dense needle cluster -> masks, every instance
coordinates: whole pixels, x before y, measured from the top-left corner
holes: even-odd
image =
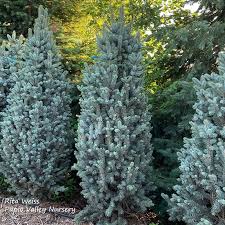
[[[42,197],[47,195],[47,193],[60,191],[64,189],[58,184],[65,178],[69,165],[71,149],[69,144],[70,130],[69,119],[70,121],[70,109],[69,105],[71,101],[69,94],[70,86],[66,78],[66,72],[63,70],[53,36],[49,28],[47,10],[40,6],[39,11],[39,15],[35,22],[34,30],[29,32],[29,36],[24,45],[22,53],[22,59],[19,63],[19,71],[11,71],[15,82],[7,98],[8,103],[6,109],[3,114],[3,120],[1,123],[2,134],[1,149],[0,153],[2,160],[0,164],[0,171],[5,177],[10,184],[13,190],[20,196],[37,196]]]
[[[97,41],[98,45],[98,55],[94,66],[87,67],[84,73],[83,83],[80,87],[81,95],[80,103],[81,107],[81,114],[79,119],[77,153],[78,162],[75,166],[81,179],[82,192],[88,203],[86,208],[79,213],[76,217],[76,222],[85,221],[92,221],[99,225],[123,225],[127,223],[123,215],[130,210],[143,212],[149,207],[153,205],[151,200],[146,196],[146,192],[154,188],[151,182],[151,175],[152,148],[150,143],[151,139],[151,126],[150,122],[151,116],[148,111],[147,100],[144,94],[143,85],[143,75],[141,45],[138,35],[134,37],[130,26],[125,24],[122,9],[119,20],[111,22],[111,25],[106,25]]]

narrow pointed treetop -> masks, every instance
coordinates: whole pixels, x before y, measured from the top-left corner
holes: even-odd
[[[152,148],[150,143],[151,139],[151,126],[150,121],[151,117],[147,105],[147,100],[144,94],[143,87],[143,73],[141,47],[142,47],[138,36],[133,36],[131,26],[126,25],[122,9],[118,20],[113,20],[110,25],[105,25],[101,35],[97,38],[98,50],[98,55],[94,65],[86,68],[84,72],[83,82],[80,88],[82,96],[80,100],[81,110],[81,114],[79,119],[78,138],[77,147],[78,151],[76,168],[82,180],[81,185],[83,189],[82,193],[87,200],[87,207],[76,216],[76,222],[91,221],[99,225],[122,225],[127,224],[125,217],[125,212],[143,212],[149,207],[153,205],[151,199],[147,198],[147,193],[154,188],[151,181],[152,171],[151,173]]]
[[[0,170],[4,175],[14,191],[20,196],[29,197],[29,196],[46,197],[48,193],[62,190],[61,185],[66,175],[69,168],[71,148],[70,147],[70,109],[69,105],[71,101],[69,93],[70,89],[70,85],[66,78],[67,73],[63,69],[54,39],[52,33],[49,28],[47,10],[40,6],[38,18],[36,19],[33,31],[29,30],[29,37],[26,41],[22,56],[22,61],[17,75],[16,82],[8,97],[8,105],[4,114],[3,113],[2,132],[3,138],[1,144],[2,145],[1,156],[3,160],[0,165]]]

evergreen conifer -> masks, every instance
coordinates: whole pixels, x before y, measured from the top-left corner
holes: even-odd
[[[70,85],[66,79],[66,73],[63,69],[53,36],[49,28],[47,10],[40,6],[38,18],[36,19],[33,32],[29,30],[29,36],[25,44],[22,56],[22,61],[18,72],[15,76],[15,84],[8,96],[8,104],[3,115],[3,121],[1,124],[3,138],[1,142],[1,150],[0,154],[2,159],[0,166],[0,170],[6,178],[12,189],[20,196],[28,197],[32,196],[43,197],[52,192],[56,192],[62,190],[60,182],[64,179],[69,166],[71,149],[69,144],[70,132],[70,109],[69,105],[71,101],[69,93],[70,89]]]
[[[151,117],[147,105],[147,100],[144,94],[143,87],[143,73],[141,47],[139,36],[132,35],[132,31],[130,26],[125,24],[123,13],[121,9],[119,20],[113,20],[112,24],[104,27],[102,34],[97,40],[98,46],[98,55],[93,66],[87,67],[84,73],[83,83],[80,87],[81,95],[80,103],[81,107],[81,114],[79,120],[78,132],[77,155],[78,162],[74,167],[78,170],[78,174],[82,180],[81,185],[83,189],[82,193],[87,200],[87,206],[75,218],[76,222],[92,221],[98,225],[123,225],[127,223],[124,217],[125,212],[130,210],[144,212],[146,208],[152,206],[152,201],[146,195],[149,190],[154,188],[150,178],[152,176],[151,169],[152,154],[151,139],[151,126],[150,121]]]
[[[172,195],[171,199],[164,195],[164,197],[168,200],[170,207],[168,211],[170,214],[170,219],[175,220],[175,219],[182,220],[190,225],[196,224],[201,225],[220,225],[225,224],[225,143],[225,97],[225,54],[220,52],[219,61],[219,74],[213,73],[211,75],[207,74],[203,75],[199,80],[195,78],[193,80],[197,96],[197,100],[194,106],[195,113],[192,120],[191,125],[192,137],[184,139],[184,147],[178,154],[178,158],[180,162],[180,168],[181,174],[179,180],[180,184],[175,186],[174,189],[176,193]]]
[[[16,35],[14,31],[11,36],[7,34],[8,40],[4,41],[0,47],[0,112],[2,112],[5,108],[7,104],[7,97],[10,91],[14,84],[14,81],[13,74],[17,73],[20,64],[23,47],[24,40],[22,36],[20,36],[17,40]]]

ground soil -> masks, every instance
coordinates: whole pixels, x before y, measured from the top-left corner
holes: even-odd
[[[11,203],[11,200],[15,200],[14,197],[7,197],[0,196],[0,225],[75,225],[73,219],[74,215],[80,211],[81,209],[78,204],[74,204],[49,202],[42,202],[39,204],[27,205],[20,200],[15,201]],[[148,225],[152,222],[158,222],[155,214],[150,212],[145,214],[131,214],[127,215],[127,220],[129,221],[129,225]],[[63,209],[67,209],[67,212],[62,211]],[[94,225],[90,223],[88,224],[82,224],[85,225]],[[5,200],[6,198],[10,200],[7,201]],[[71,208],[75,206],[78,207]]]
[[[0,196],[0,225],[75,225],[73,221],[74,215],[81,209],[77,208],[73,208],[71,205],[63,203],[47,202],[42,202],[38,204],[27,204],[20,199],[15,199],[14,197],[4,196]],[[67,211],[63,211],[65,208]],[[90,224],[84,224],[87,225],[92,225]]]
[[[53,214],[33,213],[22,213],[20,212],[14,213],[7,211],[3,208],[1,209],[0,210],[0,225],[74,225],[74,224],[73,220],[68,218],[58,217]]]

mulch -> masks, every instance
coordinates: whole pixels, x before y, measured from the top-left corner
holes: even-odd
[[[38,204],[31,204],[33,205],[25,204],[21,199],[17,199],[14,197],[4,196],[0,197],[0,225],[75,225],[73,219],[74,215],[80,211],[80,207],[73,207],[66,203],[45,202],[41,202]],[[84,225],[90,225],[89,223]]]
[[[4,196],[0,196],[0,225],[75,225],[74,220],[73,222],[74,215],[80,211],[81,207],[78,202],[68,203],[45,202],[41,202],[38,204],[28,205],[23,202],[20,199],[15,201],[15,197]],[[153,222],[157,224],[158,220],[157,215],[151,212],[148,212],[144,214],[127,214],[126,217],[130,225],[148,225]],[[92,223],[83,225],[93,225]],[[8,201],[6,199],[7,197]]]

